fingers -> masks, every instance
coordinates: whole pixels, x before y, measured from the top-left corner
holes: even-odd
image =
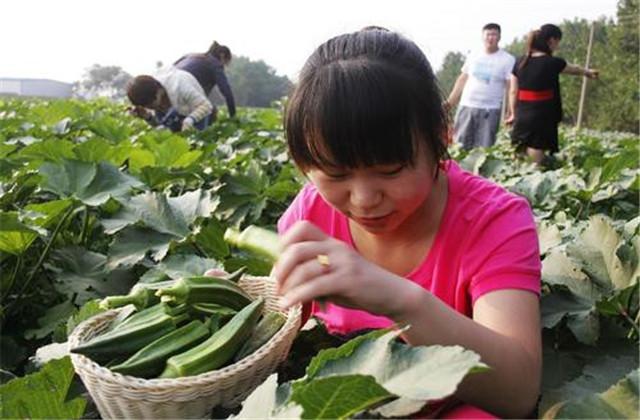
[[[334,272],[329,272],[313,279],[313,281],[302,282],[295,287],[290,289],[285,293],[283,295],[280,301],[280,307],[284,310],[299,303],[308,302],[321,297],[331,295],[335,290],[335,286],[339,280]]]
[[[318,262],[317,257],[320,254],[328,254],[328,250],[324,243],[317,241],[307,241],[292,244],[287,246],[282,253],[273,269],[273,276],[277,279],[279,290],[284,291],[288,289],[290,281],[298,281],[302,274],[308,272],[312,274],[319,270],[319,274],[326,268]]]
[[[283,283],[279,283],[279,294],[285,294],[291,290],[303,284],[327,274],[331,271],[330,265],[321,261],[317,256],[306,260],[303,263],[295,265],[285,279],[286,279]]]

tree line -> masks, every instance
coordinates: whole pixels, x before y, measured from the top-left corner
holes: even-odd
[[[639,113],[640,88],[638,79],[640,38],[638,29],[639,25],[639,0],[619,0],[616,19],[602,17],[595,22],[595,29],[590,62],[590,67],[600,70],[600,79],[588,81],[582,126],[594,129],[610,131],[624,131],[638,133],[640,124]],[[584,19],[564,20],[560,25],[563,35],[560,50],[555,54],[571,63],[585,65],[591,22]],[[582,78],[561,76],[561,90],[565,124],[576,125]],[[465,54],[458,52],[449,52],[445,57],[437,75],[442,90],[445,95],[450,92],[465,60]],[[503,47],[516,57],[526,53],[526,33]]]

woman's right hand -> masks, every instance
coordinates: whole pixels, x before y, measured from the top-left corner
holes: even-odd
[[[588,78],[593,79],[597,79],[599,75],[599,71],[595,69],[586,69],[585,72],[585,76]]]
[[[327,235],[312,223],[303,221],[292,226],[282,238],[283,251],[274,268],[272,274],[278,281],[279,293],[283,295],[281,304],[284,308],[318,299],[325,299],[344,307],[368,311],[373,314],[387,316],[393,319],[402,319],[409,307],[408,303],[416,298],[416,290],[423,290],[414,283],[392,273],[367,260],[345,243]]]

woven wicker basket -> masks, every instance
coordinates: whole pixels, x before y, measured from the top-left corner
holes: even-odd
[[[270,341],[251,355],[227,367],[195,376],[172,379],[142,379],[113,372],[84,356],[72,353],[71,357],[74,368],[88,390],[103,418],[200,418],[208,416],[213,406],[233,407],[239,404],[261,383],[268,377],[287,356],[294,338],[299,330],[301,319],[301,307],[297,306],[288,310],[286,323]],[[274,280],[266,277],[245,276],[238,284],[253,297],[263,296],[265,300],[265,310],[274,311],[279,310]],[[118,314],[116,309],[95,316],[79,325],[69,337],[69,346],[73,347],[89,339],[106,328],[110,320]]]

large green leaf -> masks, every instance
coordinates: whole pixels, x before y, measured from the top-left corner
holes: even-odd
[[[602,290],[582,271],[582,267],[575,261],[570,258],[561,249],[553,249],[542,262],[542,280],[546,283],[553,285],[564,286],[568,288],[574,294],[594,302],[599,300],[603,295]]]
[[[124,143],[114,146],[106,140],[99,138],[94,138],[75,146],[74,150],[78,160],[97,163],[102,161],[106,161],[114,165],[118,166],[124,163],[131,153],[132,147],[130,143]]]
[[[138,140],[145,145],[146,150],[152,153],[154,157],[152,165],[156,166],[172,168],[183,167],[189,166],[194,162],[202,155],[202,151],[196,150],[191,151],[190,146],[186,138],[172,133],[168,131],[165,130],[161,131],[153,131],[146,134]]]
[[[43,177],[42,188],[57,194],[62,197],[74,197],[88,205],[95,206],[103,204],[111,197],[117,198],[127,195],[132,188],[138,188],[144,186],[141,182],[132,177],[121,172],[110,164],[103,162],[97,164],[72,160],[66,160],[59,164],[45,163],[40,168],[40,173]]]
[[[178,279],[184,277],[197,276],[201,276],[208,270],[214,268],[219,268],[219,264],[216,260],[204,258],[194,255],[175,254],[168,257],[148,271],[140,278],[140,282],[151,283],[168,279]]]
[[[162,260],[166,255],[169,249],[171,242],[175,240],[175,236],[159,232],[147,228],[133,227],[125,229],[117,235],[110,249],[109,253],[107,266],[112,269],[121,266],[128,267],[134,265],[144,258],[147,253],[151,251],[151,256],[157,261]]]
[[[543,255],[556,246],[560,245],[562,242],[562,236],[557,226],[546,221],[542,221],[544,222],[539,223],[537,227],[540,250],[540,254]]]
[[[615,357],[604,354],[602,356],[592,361],[587,365],[583,369],[580,376],[565,383],[560,387],[545,392],[541,401],[539,409],[543,413],[556,404],[563,401],[574,400],[586,397],[592,394],[605,391],[621,379],[632,369],[637,368],[638,362],[635,358],[628,356],[619,356]]]
[[[30,227],[21,222],[17,212],[2,212],[0,215],[0,251],[15,255],[19,255],[25,252],[38,236],[37,231],[32,227]]]
[[[75,304],[83,304],[91,299],[103,297],[107,295],[114,295],[126,293],[131,285],[128,277],[121,271],[117,270],[113,271],[107,268],[107,256],[99,253],[92,252],[80,247],[70,246],[58,250],[53,253],[51,267],[55,272],[55,277],[58,283],[56,289],[70,298],[74,297]]]
[[[224,234],[227,228],[214,217],[210,217],[204,224],[196,235],[195,240],[199,247],[205,251],[207,255],[218,259],[222,259],[228,256],[230,252],[228,244],[224,239]]]
[[[39,235],[44,236],[48,234],[46,230],[39,228],[48,228],[52,226],[63,212],[72,204],[70,200],[56,200],[45,203],[31,204],[26,206],[22,212],[18,213],[14,212],[0,213],[0,250],[16,255],[24,253]]]
[[[561,320],[567,316],[578,315],[585,315],[595,310],[595,306],[593,301],[564,290],[563,289],[554,290],[550,293],[543,296],[541,300],[542,323],[544,328],[552,328],[558,324]]]
[[[639,400],[638,395],[639,389],[639,379],[640,371],[635,369],[627,375],[627,376],[605,391],[601,393],[592,395],[579,399],[566,402],[560,403],[551,408],[544,414],[544,418],[595,419],[618,419],[623,418],[630,419],[634,419],[638,418],[639,412]]]
[[[475,353],[458,346],[418,346],[414,347],[394,341],[401,332],[389,332],[376,340],[365,340],[347,357],[329,360],[320,367],[308,381],[332,376],[359,375],[371,376],[389,392],[403,398],[427,401],[443,398],[452,394],[465,376],[469,373],[483,370],[487,367],[480,362],[479,356]],[[298,384],[295,384],[293,395],[295,395]]]
[[[580,237],[580,241],[571,245],[567,250],[569,255],[582,261],[583,266],[592,279],[604,287],[613,287],[619,290],[626,287],[631,283],[632,273],[638,268],[622,262],[616,252],[621,244],[621,239],[608,218],[600,215],[590,217],[586,228]]]
[[[358,336],[352,339],[338,347],[321,350],[310,362],[307,368],[306,373],[307,377],[311,378],[315,377],[319,370],[323,368],[328,362],[339,359],[351,356],[358,347],[366,341],[370,340],[374,340],[392,332],[392,329],[378,329]]]
[[[55,330],[60,323],[65,322],[68,318],[75,310],[75,306],[69,301],[65,301],[48,309],[38,320],[39,328],[27,329],[24,333],[24,337],[28,339],[40,339],[48,336]]]
[[[118,143],[128,139],[131,134],[131,129],[120,120],[109,116],[102,116],[99,118],[93,119],[88,122],[87,126],[90,130],[112,143]]]
[[[74,145],[72,142],[66,140],[54,139],[48,139],[41,142],[31,144],[25,147],[17,153],[17,156],[28,161],[36,163],[39,162],[62,162],[67,159],[72,159],[76,156],[73,151]]]
[[[366,375],[350,374],[352,375],[332,376],[318,378],[301,386],[296,387],[290,399],[304,408],[301,418],[306,419],[341,419],[348,418],[395,396],[377,383],[374,377]]]
[[[138,195],[124,202],[121,210],[110,219],[103,220],[102,223],[108,233],[114,233],[129,225],[140,222],[149,228],[161,233],[168,234],[181,239],[191,234],[190,226],[198,217],[207,217],[213,212],[217,204],[217,199],[212,199],[210,191],[195,190],[176,197],[168,197],[162,193],[149,192]]]
[[[69,357],[49,362],[39,372],[15,379],[1,386],[0,390],[1,418],[59,418],[72,419],[81,418],[84,413],[87,401],[82,398],[75,398],[66,402],[66,398],[74,375],[74,370]]]

